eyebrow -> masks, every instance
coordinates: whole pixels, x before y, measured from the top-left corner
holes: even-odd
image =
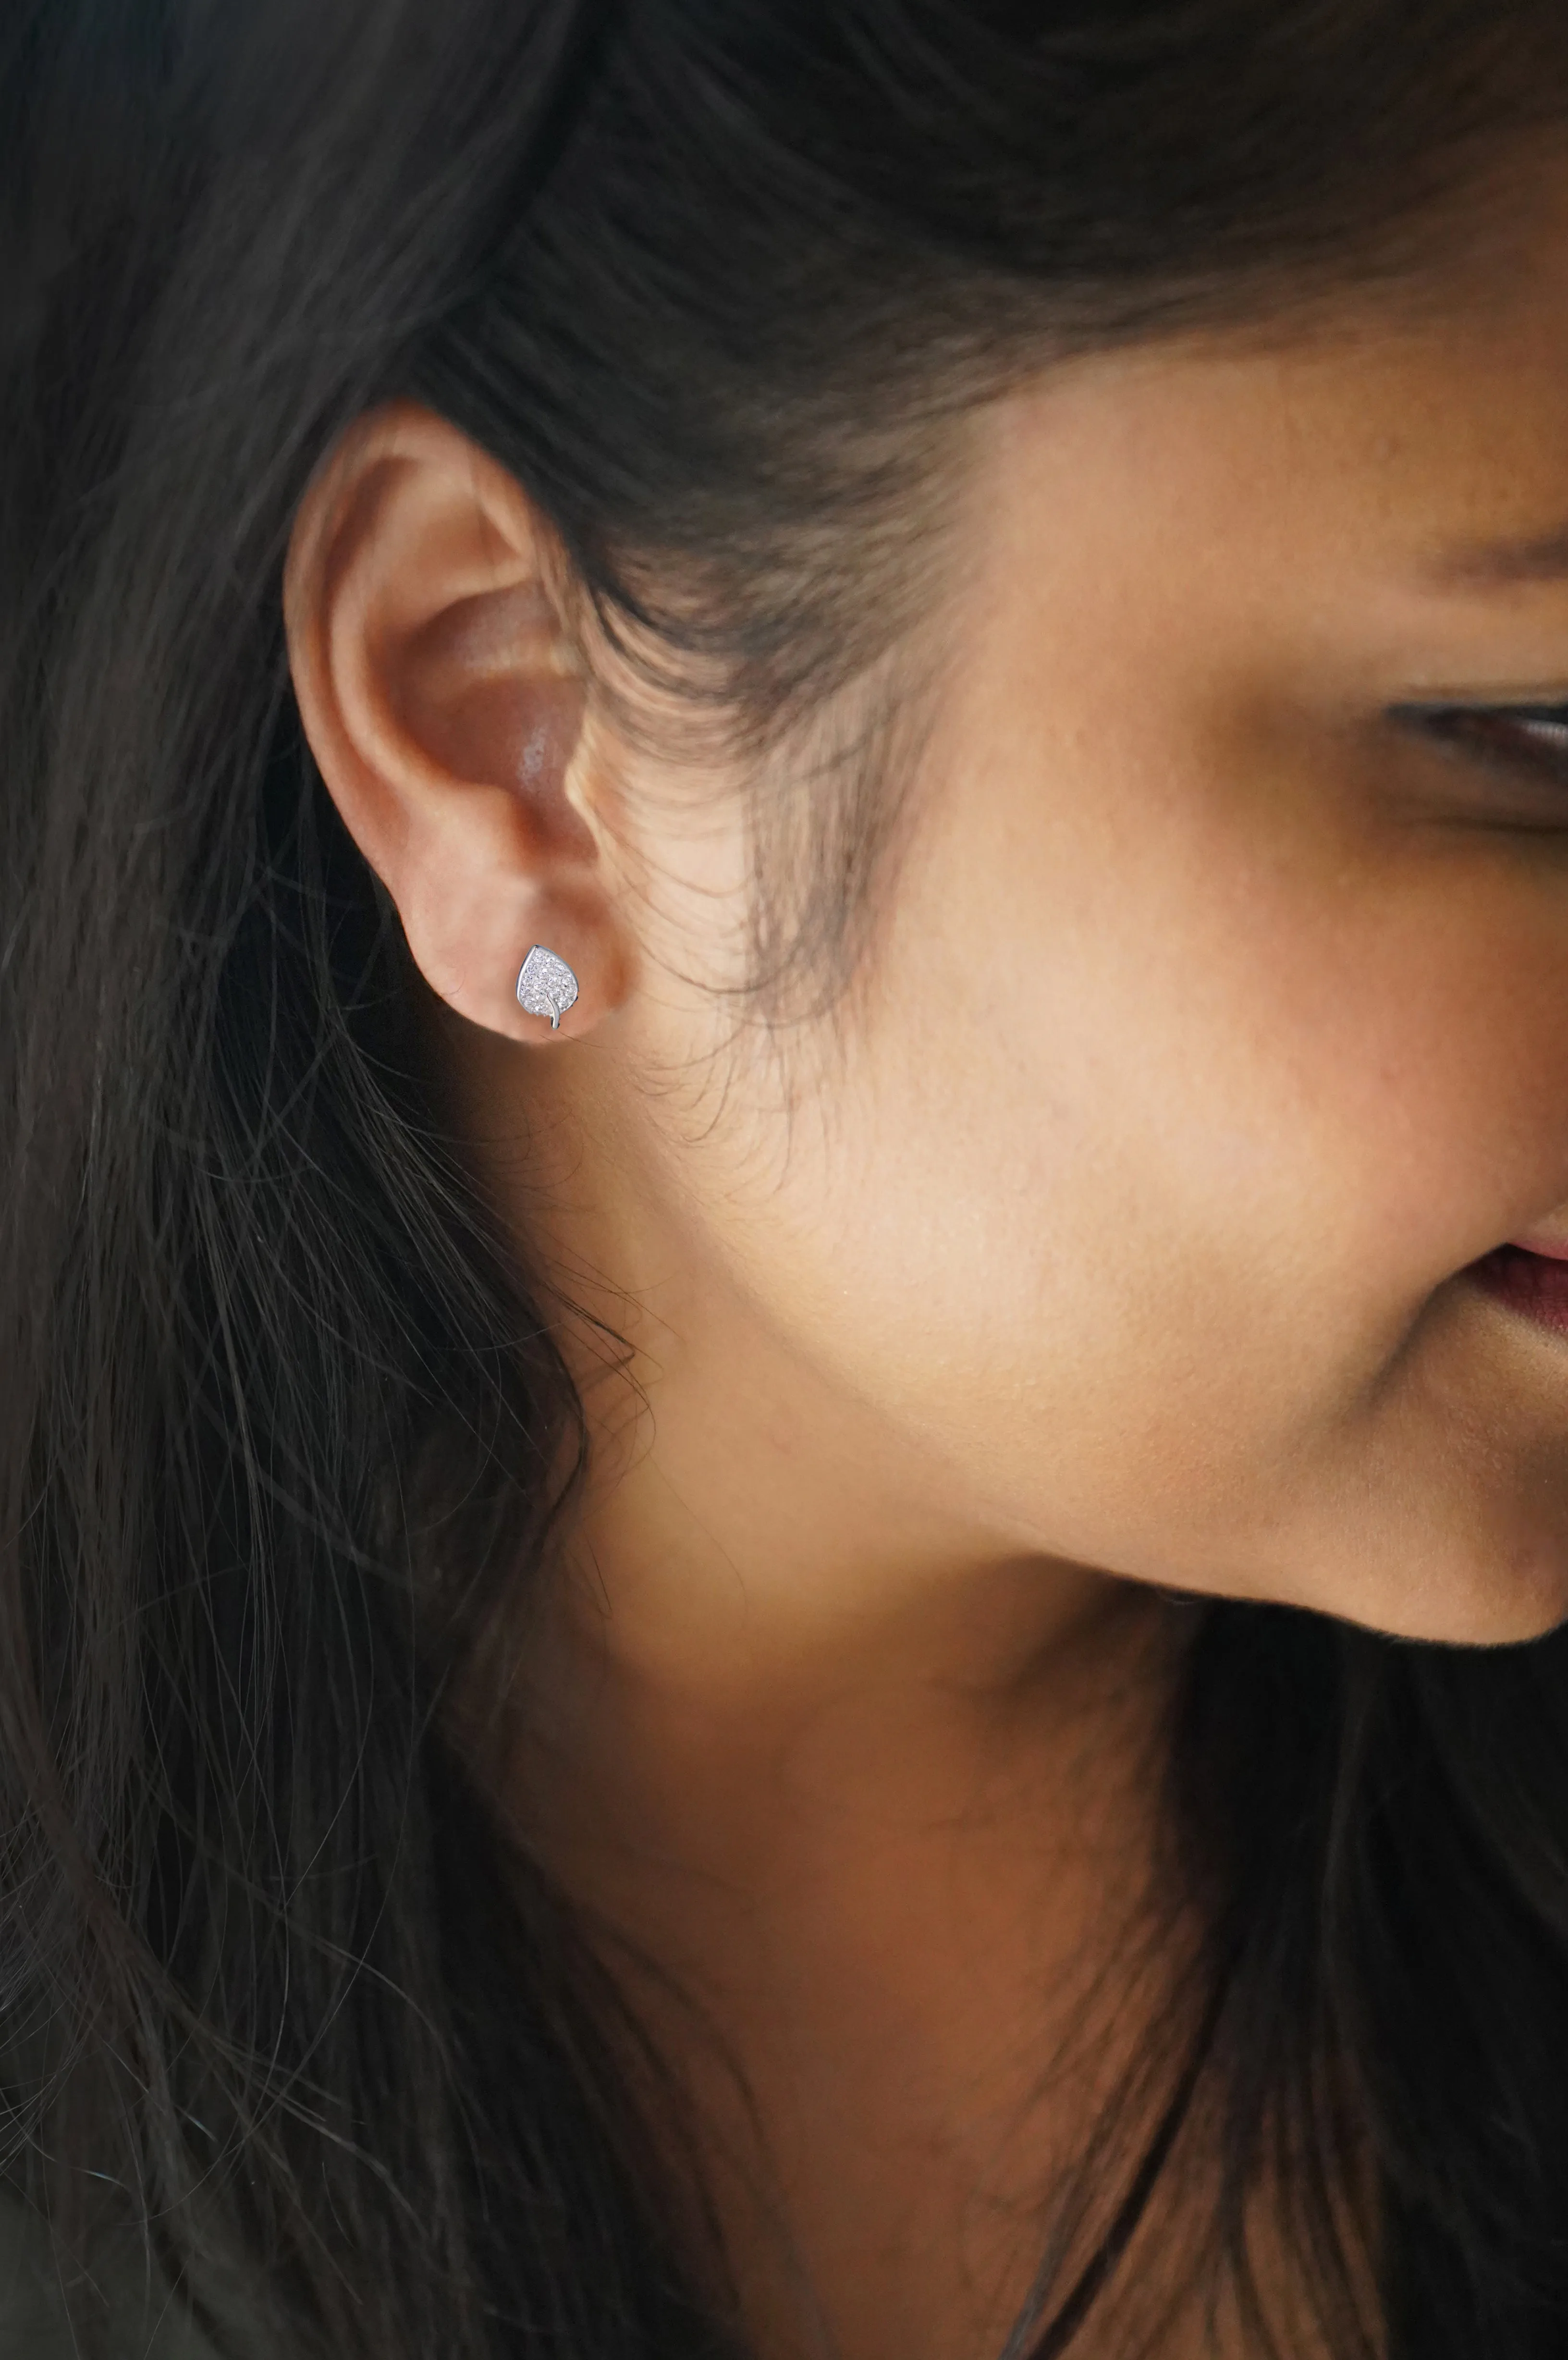
[[[1433,570],[1440,585],[1458,589],[1546,583],[1568,577],[1568,522],[1536,536],[1514,541],[1472,544],[1446,553]]]

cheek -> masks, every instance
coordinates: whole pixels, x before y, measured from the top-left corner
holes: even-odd
[[[1213,838],[1069,868],[1016,838],[983,870],[947,863],[940,898],[914,880],[887,951],[875,1017],[840,1076],[821,1149],[789,1168],[769,1242],[778,1314],[995,1516],[1037,1547],[1144,1571],[1190,1551],[1228,1559],[1258,1546],[1306,1481],[1328,1489],[1382,1445],[1372,1405],[1438,1287],[1568,1186],[1568,1046],[1554,1016],[1566,960],[1552,908],[1525,924],[1517,876],[1458,887],[1453,868],[1367,864],[1359,875],[1258,861],[1244,844]]]

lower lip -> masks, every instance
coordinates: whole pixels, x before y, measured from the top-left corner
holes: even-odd
[[[1552,1259],[1515,1246],[1502,1246],[1472,1266],[1468,1274],[1487,1292],[1521,1316],[1560,1334],[1568,1337],[1568,1260]]]

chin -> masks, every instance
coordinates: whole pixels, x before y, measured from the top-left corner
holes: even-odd
[[[1526,1551],[1500,1552],[1487,1562],[1423,1572],[1406,1584],[1377,1583],[1381,1595],[1370,1599],[1366,1590],[1317,1601],[1321,1610],[1389,1637],[1457,1647],[1493,1648],[1525,1644],[1544,1638],[1568,1621],[1568,1545],[1556,1541]]]

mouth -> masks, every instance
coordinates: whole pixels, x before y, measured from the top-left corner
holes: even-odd
[[[1548,1249],[1511,1241],[1491,1251],[1469,1267],[1466,1274],[1500,1303],[1539,1326],[1568,1338],[1568,1242]]]

